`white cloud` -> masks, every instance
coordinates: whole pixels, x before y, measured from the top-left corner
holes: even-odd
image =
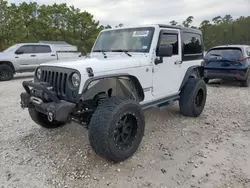
[[[199,25],[200,22],[205,19],[211,20],[214,17],[219,15],[223,16],[230,13],[233,17],[246,16],[250,16],[250,0],[237,0],[237,2],[234,0],[208,0],[204,1],[200,0],[178,0],[174,1],[160,0],[155,1],[149,0],[80,0],[71,0],[70,2],[66,0],[39,0],[35,2],[42,4],[66,3],[81,9],[81,10],[85,10],[93,14],[95,19],[100,21],[101,24],[107,24],[116,25],[122,23],[125,25],[145,24],[154,23],[162,23],[166,24],[173,20],[177,20],[180,24],[184,20],[189,16],[194,16],[194,25]],[[22,1],[18,0],[9,0],[9,2],[14,2],[18,3]],[[26,2],[30,2],[32,0],[26,0]]]

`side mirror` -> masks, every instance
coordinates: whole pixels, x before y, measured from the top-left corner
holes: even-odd
[[[22,51],[18,50],[14,53],[18,55],[25,53]]]
[[[164,46],[159,46],[157,51],[156,55],[160,57],[171,57],[173,54],[173,46],[171,45],[166,45]]]

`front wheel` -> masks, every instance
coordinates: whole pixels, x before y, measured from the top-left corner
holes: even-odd
[[[8,81],[12,79],[14,75],[14,71],[13,70],[9,65],[5,64],[1,64],[0,67],[0,81]]]
[[[189,78],[187,82],[182,89],[180,95],[180,102],[179,100],[180,111],[182,115],[191,117],[195,117],[199,116],[202,112],[204,108],[206,102],[207,92],[206,86],[205,81],[199,78]]]
[[[55,120],[49,121],[47,115],[41,113],[35,110],[35,108],[29,108],[29,113],[32,120],[36,123],[42,127],[49,129],[55,129],[53,128],[63,127],[61,126],[65,125],[65,123],[56,121]]]
[[[89,126],[89,136],[90,144],[96,154],[110,161],[117,162],[123,161],[132,156],[138,148],[141,142],[142,138],[144,134],[144,130],[145,124],[144,115],[139,104],[132,100],[128,100],[115,97],[111,97],[103,101],[97,108],[92,116]]]

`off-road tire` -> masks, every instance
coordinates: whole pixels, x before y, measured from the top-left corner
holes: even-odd
[[[109,161],[116,162],[120,162],[126,160],[134,154],[138,148],[141,142],[144,135],[145,123],[144,115],[142,110],[139,104],[132,100],[124,99],[116,97],[112,97],[104,100],[97,108],[92,116],[89,126],[89,138],[90,144],[95,153]],[[120,122],[123,121],[123,117],[130,117],[133,123],[131,123],[131,135],[130,145],[123,148],[118,145],[116,140],[115,135],[117,135],[116,128],[124,126],[120,126]]]
[[[14,71],[9,65],[5,64],[0,64],[0,81],[8,81],[12,79],[14,75]]]
[[[250,83],[250,76],[249,72],[248,72],[246,80],[241,81],[241,86],[244,87],[249,87]]]
[[[206,101],[207,94],[207,90],[206,85],[203,79],[197,78],[189,78],[188,80],[182,89],[180,95],[179,105],[180,109],[180,113],[185,116],[194,117],[195,117],[199,116],[202,112],[204,108]],[[197,96],[199,96],[198,98],[197,100]],[[198,103],[197,101],[198,99]]]
[[[35,110],[35,108],[29,108],[28,110],[31,118],[33,121],[42,127],[48,129],[54,129],[60,127],[61,127],[66,124],[65,123],[56,121],[54,120],[51,122],[48,120],[47,115],[41,113]]]
[[[209,79],[208,78],[204,78],[204,81],[207,85],[209,81]]]

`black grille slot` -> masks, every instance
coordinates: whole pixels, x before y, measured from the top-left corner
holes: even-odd
[[[42,73],[41,77],[42,81],[48,83],[53,87],[53,91],[55,91],[56,92],[58,96],[64,96],[66,95],[66,91],[67,83],[68,74],[66,73],[51,71],[43,70]]]

